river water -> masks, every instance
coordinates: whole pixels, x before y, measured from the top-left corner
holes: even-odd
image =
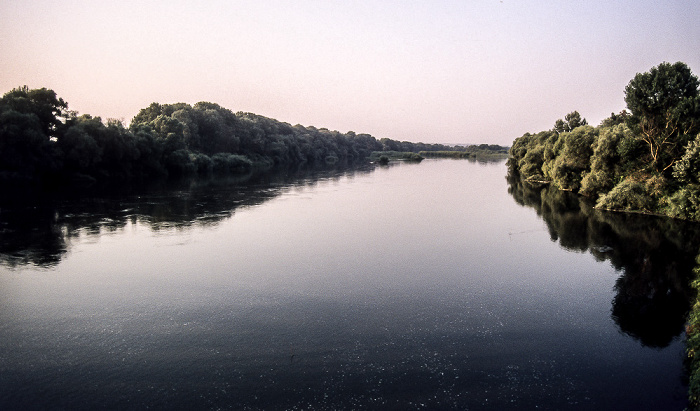
[[[567,193],[507,181],[504,162],[480,163],[463,160],[426,160],[419,164],[400,163],[387,167],[270,173],[249,178],[189,182],[170,187],[126,190],[118,194],[7,196],[0,205],[0,409],[554,409],[682,409],[687,405],[684,360],[684,315],[694,294],[687,284],[698,248],[698,227],[660,218],[599,212]]]

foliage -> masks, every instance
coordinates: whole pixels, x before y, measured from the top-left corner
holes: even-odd
[[[534,204],[542,210],[537,213],[543,215],[555,207],[545,203],[544,197],[525,188],[525,182],[539,177],[552,183],[547,189],[566,189],[598,199],[594,208],[601,209],[659,214],[681,219],[700,221],[700,100],[699,81],[684,63],[663,63],[648,72],[636,75],[624,90],[627,109],[602,121],[600,126],[576,138],[571,137],[585,127],[572,128],[568,122],[557,120],[550,136],[547,131],[536,134],[527,133],[513,142],[508,163],[510,180],[515,182],[509,191],[523,204]],[[643,254],[630,260],[638,263],[630,276],[621,276],[615,290],[638,289],[642,292],[619,293],[613,302],[613,316],[625,332],[643,335],[633,330],[641,330],[646,323],[653,322],[656,316],[648,310],[650,299],[665,301],[678,312],[687,312],[680,298],[668,298],[676,281],[655,290],[648,287],[659,282],[667,273],[677,271],[679,258],[670,255],[667,267],[654,268],[652,255]],[[686,340],[689,368],[689,400],[693,409],[700,409],[700,300],[697,295],[700,290],[700,256],[698,256],[692,284],[696,296],[686,324]],[[556,232],[564,245],[564,233],[583,233],[592,238],[591,225],[569,218],[558,217],[550,225],[560,227]],[[626,245],[634,254],[636,240],[652,234],[631,236],[620,245]],[[603,245],[607,248],[611,231],[607,228],[599,234]],[[638,286],[630,287],[625,283],[637,281]],[[649,346],[663,346],[655,340]],[[662,250],[657,254],[663,257],[666,253]],[[582,176],[577,187],[577,176]],[[609,250],[616,253],[618,246]],[[659,230],[666,233],[674,230]]]
[[[601,127],[613,127],[621,124],[625,124],[628,120],[630,113],[623,109],[620,113],[616,114],[613,112],[610,117],[604,119],[601,123]]]
[[[693,409],[700,409],[700,299],[696,299],[688,315],[686,330],[686,352],[688,357],[689,375],[688,389],[689,401]],[[696,292],[696,294],[700,294],[700,254],[697,260],[697,267],[693,270],[694,278],[691,285]]]
[[[62,125],[62,119],[69,115],[67,108],[67,103],[56,95],[55,91],[44,88],[38,89],[29,89],[26,85],[12,90],[4,95],[0,102],[0,112],[13,112],[28,115],[36,120],[42,133],[47,137],[55,137],[57,133]]]
[[[544,179],[543,174],[543,167],[546,158],[551,158],[548,154],[551,150],[554,142],[558,139],[557,133],[553,131],[544,131],[533,135],[534,134],[527,133],[520,138],[516,139],[511,147],[509,152],[510,156],[507,163],[510,168],[517,171],[523,178],[531,178]],[[547,149],[547,154],[544,150]]]
[[[680,183],[691,184],[700,184],[700,133],[693,140],[688,143],[684,154],[679,161],[674,164],[673,171],[673,175]]]
[[[689,184],[672,194],[668,200],[667,208],[666,212],[670,217],[698,221],[700,221],[700,185],[694,184]]]
[[[634,175],[627,178],[618,184],[609,192],[601,196],[596,205],[597,207],[608,210],[631,211],[650,213],[655,213],[659,211],[659,204],[664,193],[665,183],[663,178],[657,175],[648,175],[638,176]]]
[[[586,119],[581,117],[580,113],[578,111],[574,111],[565,115],[564,120],[558,119],[555,123],[554,129],[557,133],[570,132],[578,127],[583,126],[588,124]]]
[[[623,157],[618,149],[620,142],[626,139],[631,139],[631,132],[628,127],[619,124],[615,127],[601,127],[599,130],[599,135],[594,144],[592,144],[593,151],[591,157],[590,172],[585,175],[582,179],[580,193],[590,197],[596,197],[600,194],[610,191],[615,185],[615,182],[620,180],[623,173],[621,166],[621,161]]]
[[[226,153],[218,153],[212,156],[213,170],[214,172],[220,174],[228,174],[230,173],[247,171],[251,169],[253,165],[252,161],[246,157],[241,155]]]
[[[454,147],[456,148],[460,148],[460,150],[446,150],[424,151],[420,151],[419,154],[424,157],[439,158],[451,158],[476,159],[481,161],[500,160],[507,158],[509,148],[498,145],[493,145],[481,144],[479,145],[470,145],[462,147]]]
[[[9,91],[0,100],[0,176],[7,178],[28,178],[28,176],[49,174],[61,167],[60,156],[52,143],[56,137],[62,130],[62,119],[69,115],[67,111],[67,104],[51,90],[43,89],[30,90],[25,86]]]
[[[594,208],[588,198],[557,189],[551,185],[532,185],[511,174],[509,180],[509,192],[517,203],[527,207],[532,207],[544,221],[552,241],[558,241],[560,246],[568,250],[591,253],[598,261],[608,261],[620,273],[614,285],[615,295],[612,301],[611,316],[622,332],[638,340],[643,345],[649,347],[666,347],[683,332],[687,314],[697,295],[689,285],[698,252],[696,247],[700,226],[673,219],[652,217],[635,213],[610,213]]]
[[[525,180],[551,183],[554,187],[597,199],[596,207],[614,210],[662,214],[678,218],[700,221],[700,105],[699,81],[684,63],[663,63],[648,72],[636,75],[625,89],[625,100],[629,108],[602,121],[600,126],[592,127],[585,124],[579,113],[575,111],[556,121],[554,129],[535,134],[527,133],[513,142],[507,164],[511,173]]]
[[[31,90],[25,86],[6,93],[0,100],[0,180],[14,182],[30,181],[36,183],[115,181],[141,180],[153,178],[246,173],[252,168],[309,164],[332,164],[367,160],[372,152],[392,150],[401,153],[401,159],[418,161],[423,158],[418,152],[454,150],[464,151],[464,147],[397,141],[384,138],[379,140],[369,134],[343,133],[326,129],[289,124],[251,113],[234,112],[211,102],[163,104],[154,103],[139,111],[128,127],[118,121],[78,114],[68,110],[68,105],[51,90],[43,89]],[[494,150],[497,146],[482,145],[483,150]]]
[[[453,151],[423,151],[418,153],[422,156],[433,158],[474,158],[476,155],[470,152],[462,151],[457,151],[451,150]]]
[[[420,162],[425,158],[418,153],[410,152],[386,151],[376,151],[371,153],[369,159],[373,161],[382,163],[382,158],[386,158],[386,162],[393,160]]]
[[[631,113],[628,123],[639,139],[647,144],[650,167],[656,171],[666,171],[683,155],[683,149],[692,136],[700,132],[700,81],[683,62],[672,64],[665,62],[645,73],[637,74],[625,88],[625,101]]]
[[[554,160],[551,173],[552,182],[561,189],[573,191],[579,191],[581,184],[582,175],[590,170],[590,161],[593,151],[592,147],[597,137],[598,131],[592,127],[588,126],[580,126],[570,132],[564,133],[559,136],[556,149],[557,155]]]

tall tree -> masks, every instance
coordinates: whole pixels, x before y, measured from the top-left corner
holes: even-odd
[[[68,116],[67,105],[63,100],[57,97],[55,92],[46,88],[30,90],[26,85],[12,90],[0,97],[0,171],[20,172],[29,176],[37,176],[42,170],[49,171],[58,166],[57,153],[52,141],[57,139],[63,127],[63,120]]]
[[[564,132],[570,132],[576,128],[588,124],[586,119],[581,117],[580,113],[577,111],[573,111],[565,116],[564,120],[560,119],[556,120],[554,128],[555,131],[560,134]]]
[[[686,145],[700,130],[700,95],[698,78],[693,74],[686,64],[679,62],[672,64],[665,62],[645,73],[638,73],[625,88],[625,101],[631,114],[628,120],[628,126],[648,145],[649,165],[656,171],[666,171],[682,157]]]
[[[48,137],[56,137],[57,130],[63,123],[63,121],[68,114],[67,110],[68,104],[62,99],[57,97],[56,93],[52,90],[44,88],[38,89],[29,89],[26,85],[12,90],[4,95],[0,100],[0,112],[13,111],[23,114],[35,115],[43,132]]]

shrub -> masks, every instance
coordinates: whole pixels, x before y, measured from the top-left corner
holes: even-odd
[[[213,171],[213,167],[214,163],[210,157],[204,154],[200,153],[191,153],[190,157],[192,161],[195,166],[197,173],[201,175],[210,175]]]
[[[196,167],[189,155],[189,151],[184,149],[180,149],[172,152],[167,155],[165,161],[168,172],[174,176],[185,176],[193,174],[196,172]]]
[[[243,172],[249,170],[252,166],[252,161],[245,156],[227,153],[217,153],[211,157],[213,164],[213,171],[218,174],[225,174]]]
[[[675,192],[669,199],[667,213],[670,217],[696,221],[700,221],[700,186],[696,185],[690,185]]]
[[[596,207],[610,210],[627,211],[654,212],[658,211],[659,205],[659,200],[663,197],[665,186],[665,182],[662,177],[655,175],[646,175],[642,176],[632,176],[627,178],[617,185],[609,192],[599,198]]]
[[[594,170],[584,176],[581,182],[581,187],[579,192],[583,195],[592,197],[609,191],[615,186],[613,176],[603,170]]]
[[[679,182],[686,183],[700,183],[700,133],[696,138],[687,144],[685,153],[680,160],[675,163],[673,167],[673,175]]]

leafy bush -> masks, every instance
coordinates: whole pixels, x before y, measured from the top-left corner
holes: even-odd
[[[208,156],[204,154],[200,153],[191,153],[190,157],[196,169],[196,172],[201,175],[207,175],[212,174],[214,166],[213,160]]]
[[[675,192],[668,200],[667,213],[670,217],[696,221],[700,221],[700,186],[696,185],[690,185]]]
[[[542,165],[544,161],[543,155],[544,147],[540,146],[536,146],[535,148],[529,149],[525,155],[520,162],[519,165],[521,175],[526,178],[536,175],[542,175]]]
[[[613,127],[603,127],[600,131],[599,135],[592,147],[593,151],[591,158],[591,171],[583,176],[581,183],[581,188],[579,192],[584,195],[593,197],[611,190],[615,185],[615,181],[619,181],[622,174],[621,167],[622,157],[619,151],[620,142],[624,140],[631,135],[629,128],[623,125],[617,125]]]
[[[419,153],[411,152],[385,151],[376,151],[371,153],[369,157],[371,161],[380,161],[382,157],[387,157],[388,160],[393,160],[416,161],[421,161],[424,159]]]
[[[662,197],[665,186],[665,183],[662,177],[655,175],[652,176],[647,175],[643,176],[633,176],[627,178],[617,185],[608,193],[600,197],[596,205],[597,207],[609,210],[646,212],[652,213],[658,211],[659,205],[659,201]]]
[[[213,167],[213,171],[218,174],[227,174],[246,171],[252,167],[253,162],[244,156],[226,153],[218,153],[212,156]]]
[[[700,183],[700,133],[687,145],[685,153],[680,160],[675,163],[673,167],[673,175],[679,182],[683,183],[696,184]]]
[[[180,177],[194,174],[196,171],[196,167],[191,158],[188,151],[184,149],[180,149],[175,151],[174,151],[167,155],[165,160],[166,168],[171,175]]]
[[[583,195],[594,197],[602,193],[608,192],[616,185],[613,179],[613,175],[603,170],[598,169],[586,174],[581,181],[581,186],[579,192]]]

